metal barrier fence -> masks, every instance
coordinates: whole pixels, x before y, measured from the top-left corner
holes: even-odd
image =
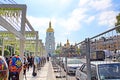
[[[105,63],[104,64],[108,62],[103,60],[107,60],[112,62],[112,60],[120,61],[120,33],[117,32],[116,29],[120,28],[120,25],[116,27],[106,31],[102,33],[90,38],[86,38],[85,40],[80,42],[81,43],[79,43],[74,46],[80,48],[80,53],[78,57],[79,58],[85,63],[86,63],[85,67],[86,66],[85,70],[83,70],[84,74],[86,74],[86,76],[82,75],[81,76],[83,77],[80,77],[85,79],[79,79],[82,80],[100,80],[96,75],[98,75],[98,72],[95,73],[95,71],[93,72],[93,68],[96,69],[95,67],[91,66],[91,64],[95,58],[95,60],[98,60],[93,62],[97,62],[94,64],[97,64],[99,60],[100,61]],[[67,69],[66,68],[65,74],[62,69],[63,69],[61,64],[61,59],[59,58],[64,57],[65,57],[64,60],[65,58],[65,63],[66,63],[64,67],[68,68],[67,67],[67,58],[70,57],[74,57],[74,53],[73,55],[72,52],[75,53],[73,46],[69,47],[63,47],[62,50],[63,54],[59,54],[59,55],[53,57],[53,67],[55,71],[57,74],[56,78],[61,78],[61,80],[72,80],[67,73]],[[98,52],[97,55],[93,54],[94,53],[97,51],[101,51],[105,53],[105,55],[102,55],[101,52]],[[95,76],[93,76],[93,74],[94,72],[95,74]],[[82,67],[81,69],[83,69]]]
[[[102,60],[106,60],[106,59],[110,61],[115,60],[113,61],[117,60],[115,61],[120,61],[119,58],[120,60],[119,56],[120,58],[120,33],[118,32],[117,31],[118,28],[119,30],[120,26],[119,24],[118,26],[104,32],[95,36],[90,38],[86,38],[85,40],[75,45],[75,46],[79,46],[81,54],[80,52],[80,54],[82,57],[86,59],[87,67],[85,75],[86,73],[87,75],[87,80],[99,80],[97,79],[93,79],[92,77],[91,68],[91,64],[90,66],[91,62],[91,58],[95,59],[96,56],[97,59],[96,60],[98,59],[99,61],[103,59],[101,58],[105,58]],[[95,54],[93,55],[91,54],[96,52],[95,51],[104,51],[105,55],[104,56],[98,55],[100,54],[99,52],[97,57]]]

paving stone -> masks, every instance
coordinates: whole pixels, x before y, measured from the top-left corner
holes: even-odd
[[[33,77],[35,76],[32,76],[33,68],[29,68],[29,71],[26,71],[26,77],[28,79],[25,79],[25,76],[24,79],[25,80],[56,80],[53,69],[51,62],[47,62],[44,66],[45,67],[40,68],[42,69],[37,71],[37,76]]]

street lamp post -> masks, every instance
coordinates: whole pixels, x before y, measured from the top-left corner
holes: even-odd
[[[65,64],[66,70],[66,80],[68,80],[68,79],[67,72],[68,74],[67,65],[67,59],[68,51],[66,47],[65,49],[65,60],[66,66]]]
[[[66,77],[66,80],[68,80],[67,71],[67,52],[68,54],[66,44],[63,48],[63,52],[65,57],[65,62],[66,74],[65,73]]]

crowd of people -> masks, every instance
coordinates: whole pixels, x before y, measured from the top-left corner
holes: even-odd
[[[13,78],[17,78],[14,80],[19,80],[19,75],[21,71],[22,67],[23,69],[23,75],[26,75],[26,69],[29,70],[29,66],[32,67],[34,63],[34,59],[33,56],[26,56],[28,57],[24,56],[22,61],[19,55],[14,55],[14,54],[8,58],[6,58],[6,60],[8,67],[9,71],[9,75],[8,80],[12,80]]]
[[[23,74],[26,78],[26,71],[29,71],[29,68],[33,68],[33,73],[32,75],[35,76],[37,75],[33,75],[34,73],[38,74],[37,73],[35,70],[35,69],[40,70],[41,68],[42,67],[43,67],[46,62],[46,58],[44,57],[34,56],[36,57],[30,56],[25,56],[25,54],[22,61],[19,55],[15,55],[13,54],[12,56],[8,57],[7,56],[5,60],[7,61],[5,61],[8,67],[8,72],[6,72],[6,76],[9,71],[8,78],[7,76],[2,78],[5,78],[0,80],[19,80],[19,76],[22,69],[23,67]],[[0,60],[0,64],[4,64],[2,63],[1,62],[3,61],[1,61]],[[2,68],[0,65],[1,68],[0,68],[2,71]],[[6,69],[7,71],[7,66]],[[1,72],[0,74],[1,76]]]

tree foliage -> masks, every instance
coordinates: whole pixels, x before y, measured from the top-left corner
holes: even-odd
[[[4,56],[10,56],[10,51],[6,49],[4,51]]]
[[[20,54],[19,50],[16,50],[15,53],[16,55],[20,55]]]
[[[60,52],[61,51],[57,49],[56,51],[55,49],[55,53],[59,54]]]
[[[116,21],[115,26],[116,28],[117,26],[116,31],[116,32],[120,33],[120,28],[117,27],[119,24],[120,26],[120,12],[117,17],[116,15],[117,23]]]
[[[4,51],[4,56],[10,56],[10,51],[6,49]],[[2,55],[2,50],[0,48],[0,55]]]
[[[76,51],[77,54],[80,54],[80,48],[77,48]]]

